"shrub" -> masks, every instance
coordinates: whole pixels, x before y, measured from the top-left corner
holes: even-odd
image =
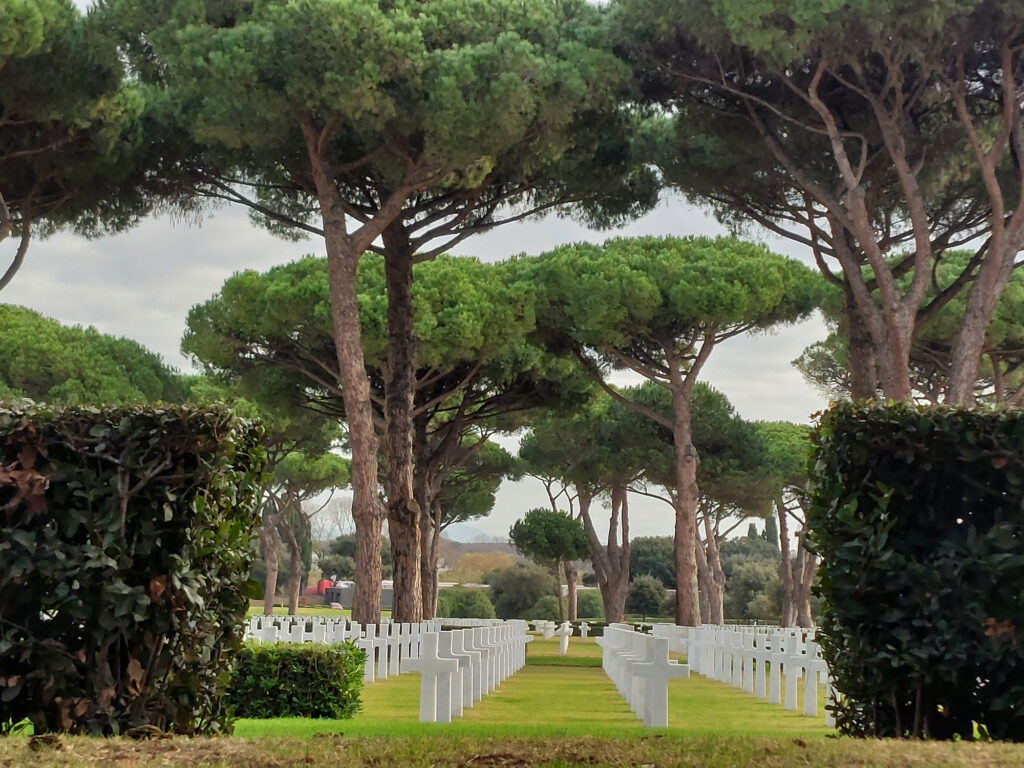
[[[823,560],[818,590],[823,599],[821,643],[843,698],[836,707],[837,726],[844,734],[972,739],[975,723],[993,738],[1024,740],[1024,646],[1019,636],[1024,608],[1024,421],[1023,412],[841,404],[824,414],[814,437],[817,452],[812,502],[808,515],[812,540]]]
[[[577,615],[581,620],[590,618],[597,619],[604,619],[605,615],[603,602],[600,593],[596,591],[577,591]]]
[[[316,718],[351,719],[359,710],[366,653],[350,642],[337,644],[246,644],[240,651],[232,674],[228,701],[236,716],[248,718],[303,717]]]
[[[237,420],[226,409],[150,408],[52,410],[32,405],[0,409],[0,654],[0,725],[30,719],[36,732],[56,731],[118,733],[143,724],[185,733],[218,731],[228,724],[223,698],[232,654],[242,645],[243,620],[248,606],[246,582],[252,563],[251,538],[258,524],[258,484],[263,464],[258,429]]]
[[[674,541],[671,536],[658,536],[656,537],[637,537],[631,542],[630,557],[630,580],[635,579],[642,575],[648,575],[656,578],[663,584],[676,584],[675,567],[675,550]]]
[[[496,617],[494,607],[487,595],[485,590],[459,586],[439,590],[436,614],[438,617],[461,618],[473,618],[492,619]]]
[[[774,562],[755,559],[743,559],[733,564],[726,586],[724,600],[725,618],[741,620],[770,620],[777,623],[781,615],[780,597],[781,593],[781,577],[779,571],[779,561]]]
[[[504,619],[533,618],[527,615],[531,609],[543,595],[553,593],[555,584],[554,579],[550,572],[538,566],[527,563],[517,563],[515,566],[494,571],[487,575],[486,580],[490,587],[490,597],[498,617]]]
[[[658,616],[668,593],[661,581],[652,576],[642,575],[632,581],[628,588],[625,606],[627,612],[643,616]]]
[[[540,598],[527,613],[530,620],[540,620],[559,621],[557,598],[551,593]]]

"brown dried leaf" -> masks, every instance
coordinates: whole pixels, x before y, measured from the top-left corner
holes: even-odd
[[[137,696],[142,691],[142,684],[145,674],[143,666],[135,657],[131,657],[126,669],[126,673],[129,681],[128,688],[129,692]]]
[[[167,574],[154,577],[150,580],[148,591],[149,598],[155,603],[158,602],[166,590],[168,579]]]
[[[106,686],[99,691],[97,698],[98,703],[101,710],[108,710],[116,694],[116,690],[114,686]]]
[[[30,470],[34,468],[37,456],[37,452],[35,448],[25,444],[18,453],[18,461],[22,469],[26,470]]]

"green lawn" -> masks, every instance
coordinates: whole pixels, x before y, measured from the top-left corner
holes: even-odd
[[[245,737],[287,737],[334,733],[363,737],[411,737],[440,733],[472,737],[636,737],[646,732],[600,667],[601,648],[590,637],[586,642],[574,637],[566,657],[558,657],[558,641],[535,639],[528,647],[527,666],[450,724],[422,724],[418,722],[419,675],[409,673],[364,687],[362,712],[350,721],[283,719],[265,721],[239,720],[235,734]],[[720,736],[786,736],[803,739],[821,739],[830,731],[824,724],[824,689],[819,697],[822,718],[807,718],[776,705],[770,705],[728,685],[694,675],[687,679],[671,681],[669,688],[669,727],[666,732]]]
[[[528,665],[450,725],[418,723],[419,676],[411,673],[366,687],[363,711],[351,721],[288,719],[239,721],[234,738],[193,739],[175,738],[139,742],[114,738],[62,737],[49,744],[24,738],[0,739],[0,768],[146,768],[151,765],[172,768],[432,768],[788,768],[795,765],[834,768],[1018,768],[1024,764],[1024,746],[1004,744],[940,743],[829,739],[822,719],[806,718],[761,701],[724,684],[695,676],[670,682],[670,728],[643,729],[598,666],[601,649],[592,641],[573,640],[567,657],[558,657],[556,640],[530,643]]]

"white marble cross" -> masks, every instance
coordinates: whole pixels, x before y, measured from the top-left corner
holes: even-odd
[[[569,622],[563,622],[554,634],[559,637],[560,644],[559,649],[559,655],[562,656],[566,655],[569,643],[569,638],[573,632],[572,628]]]
[[[651,660],[632,664],[632,675],[643,679],[644,700],[642,710],[642,717],[645,727],[668,727],[668,683],[671,678],[689,676],[689,667],[669,659],[669,642],[667,638],[650,637],[646,640],[649,649],[648,656]]]
[[[419,721],[424,722],[451,722],[451,703],[453,680],[458,670],[459,662],[453,658],[443,658],[439,653],[439,632],[428,632],[421,635],[420,657],[407,659],[405,669],[421,672],[421,688]]]
[[[462,716],[464,708],[473,704],[473,679],[472,656],[463,647],[463,630],[452,630],[441,633],[439,641],[439,652],[442,656],[456,659],[459,664],[459,670],[453,681],[452,704],[452,710],[453,716]]]
[[[585,622],[581,622],[579,629],[580,629],[580,634],[582,639],[586,640],[589,634],[590,627],[588,623],[584,621]]]
[[[785,688],[784,709],[789,710],[797,710],[797,699],[798,679],[805,670],[807,658],[807,652],[803,638],[795,634],[786,638],[786,655],[784,661],[784,672],[786,680]]]

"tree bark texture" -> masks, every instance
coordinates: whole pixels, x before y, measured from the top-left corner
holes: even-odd
[[[580,514],[589,542],[592,562],[602,599],[606,623],[622,622],[624,618],[626,594],[628,589],[630,547],[627,491],[624,486],[614,485],[611,491],[611,510],[606,544],[602,545],[590,512],[593,499],[591,494],[579,490],[578,499]],[[621,545],[619,538],[620,520],[621,524]]]
[[[356,574],[352,614],[353,620],[361,624],[379,624],[381,607],[381,558],[383,513],[378,490],[377,441],[374,430],[371,401],[361,342],[356,286],[357,260],[355,255],[341,247],[331,259],[331,238],[328,233],[328,262],[334,324],[352,457],[350,469],[353,492],[353,518],[356,529]]]
[[[814,625],[810,602],[811,590],[817,566],[817,557],[805,548],[806,527],[800,532],[797,556],[794,565],[794,603],[796,624],[801,627],[810,627]]]
[[[695,550],[697,570],[699,602],[701,616],[706,617],[710,615],[711,611],[711,601],[710,594],[713,587],[713,579],[710,567],[708,563],[705,550],[698,540]]]
[[[975,405],[975,391],[982,356],[985,351],[985,338],[995,309],[1012,274],[1015,257],[1024,245],[1019,234],[1012,242],[1000,242],[1002,252],[990,253],[980,268],[979,273],[970,290],[961,327],[956,337],[954,344],[946,399],[949,404],[964,406]],[[989,250],[997,245],[994,240]]]
[[[259,536],[266,568],[263,615],[272,616],[277,586],[279,567],[279,558],[278,553],[281,542],[277,524],[278,519],[276,513],[264,514]]]
[[[381,612],[381,559],[383,510],[379,497],[377,452],[378,444],[374,428],[369,382],[363,353],[356,279],[359,259],[372,240],[371,233],[365,232],[358,241],[348,234],[345,205],[325,158],[325,146],[330,137],[326,130],[318,130],[311,115],[304,115],[301,122],[323,223],[332,320],[352,457],[350,468],[353,497],[353,519],[356,529],[356,576],[351,619],[361,624],[379,624]]]
[[[877,392],[878,378],[871,338],[860,316],[853,305],[853,299],[847,286],[845,303],[846,327],[848,340],[850,375],[851,373],[851,390],[850,394],[853,399],[875,399]]]
[[[20,231],[20,240],[10,266],[0,276],[0,290],[4,289],[12,280],[24,262],[31,239],[31,216],[27,201],[22,205]],[[0,243],[4,242],[11,234],[14,226],[13,219],[8,206],[2,194],[0,194]]]
[[[578,574],[577,569],[570,560],[563,561],[563,567],[567,588],[567,617],[569,621],[577,621],[577,595],[576,582]]]
[[[677,582],[676,589],[676,623],[683,626],[700,626],[701,617],[697,576],[696,533],[696,521],[698,505],[697,467],[698,455],[692,440],[691,418],[689,403],[689,389],[674,382],[672,394],[674,410],[673,435],[676,462],[675,473],[676,491],[672,494],[675,513],[674,541]]]
[[[388,521],[394,568],[394,599],[392,617],[395,622],[420,622],[423,617],[423,591],[421,586],[420,509],[414,493],[413,413],[415,378],[416,343],[414,324],[415,313],[412,294],[413,271],[413,252],[400,223],[396,221],[386,228],[383,234],[387,296],[388,349],[385,376],[385,448]]]
[[[297,615],[299,606],[302,564],[301,542],[292,527],[282,518],[280,526],[282,537],[288,547],[289,555],[287,593],[288,615]]]
[[[562,583],[561,578],[562,564],[560,560],[554,563],[553,572],[555,579],[555,594],[557,602],[557,606],[558,620],[560,623],[565,621],[565,616],[564,605],[562,595]]]
[[[724,623],[724,596],[726,585],[726,576],[722,567],[720,552],[716,533],[710,519],[710,514],[706,514],[704,518],[705,540],[704,544],[707,552],[707,560],[711,577],[708,592],[708,600],[710,613],[707,615],[709,623],[720,625]]]
[[[779,524],[779,540],[781,557],[780,574],[782,582],[781,625],[785,627],[795,626],[796,618],[796,598],[794,586],[793,562],[790,552],[790,537],[788,523],[788,513],[781,493],[775,501],[776,508]]]

